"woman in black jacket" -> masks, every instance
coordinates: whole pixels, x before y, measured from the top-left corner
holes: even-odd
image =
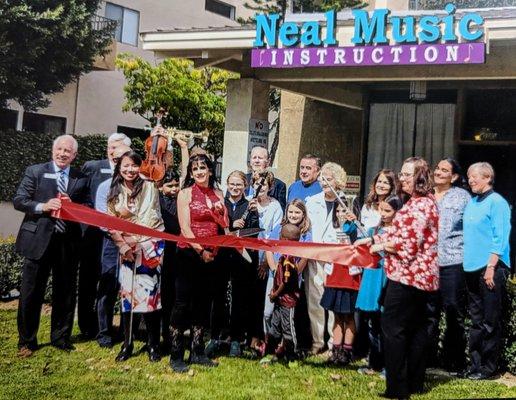
[[[251,264],[235,249],[223,249],[224,255],[223,260],[224,268],[229,274],[231,285],[231,312],[229,322],[229,330],[231,341],[229,356],[234,357],[241,356],[241,342],[250,342],[252,346],[257,346],[259,336],[263,331],[263,289],[259,298],[256,294],[258,256],[256,251],[247,250],[252,260]],[[244,196],[244,192],[247,185],[247,181],[244,173],[240,171],[234,171],[227,177],[227,185],[228,189],[225,199],[225,204],[228,211],[230,231],[246,228],[259,228],[258,215],[256,211],[248,211],[249,203]],[[207,347],[207,352],[216,350],[218,346],[216,342]]]

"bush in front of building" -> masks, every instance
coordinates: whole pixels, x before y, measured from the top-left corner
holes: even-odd
[[[507,293],[508,293],[506,306],[504,312],[504,325],[506,340],[503,357],[503,361],[508,371],[516,375],[516,277],[508,280],[507,287]]]
[[[51,159],[51,151],[52,143],[57,135],[55,134],[8,130],[6,131],[0,131],[0,147],[1,151],[0,164],[0,197],[0,201],[11,201],[27,167],[34,164],[46,162]],[[93,134],[95,135],[75,136],[78,141],[79,149],[77,157],[73,165],[79,167],[89,160],[106,159],[106,154],[107,136],[99,134]],[[132,148],[143,156],[144,153],[142,141],[138,138],[134,138]]]

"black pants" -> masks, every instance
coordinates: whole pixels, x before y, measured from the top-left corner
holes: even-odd
[[[124,332],[124,346],[128,346],[131,342],[132,345],[134,334],[137,329],[139,317],[141,316],[145,323],[147,338],[146,342],[149,347],[155,349],[159,346],[160,330],[160,324],[161,316],[159,311],[152,311],[154,312],[140,313],[133,313],[132,336],[131,333],[130,312],[125,312],[121,315]]]
[[[227,264],[230,268],[231,292],[230,336],[231,340],[240,342],[253,337],[258,337],[263,330],[263,324],[260,325],[261,320],[257,321],[255,314],[257,309],[256,304],[257,299],[255,295],[255,290],[257,279],[257,258],[253,256],[253,263],[247,262],[236,250],[228,249],[227,260]]]
[[[310,321],[308,312],[308,308],[305,289],[304,286],[304,281],[301,282],[299,297],[295,309],[294,321],[296,334],[297,334],[297,348],[300,350],[310,350],[312,345],[312,337],[310,329]]]
[[[51,326],[51,344],[63,344],[70,340],[73,324],[76,299],[76,289],[78,254],[78,242],[66,234],[54,233],[44,254],[41,259],[37,260],[26,259],[23,268],[17,321],[19,336],[19,347],[26,346],[33,349],[37,348],[37,335],[44,296],[50,272],[52,272],[52,303]]]
[[[495,374],[498,366],[498,361],[502,347],[502,307],[506,289],[506,282],[509,270],[503,263],[500,262],[496,268],[494,278],[495,286],[493,290],[489,290],[484,280],[485,268],[472,272],[465,273],[469,302],[468,310],[470,315],[472,325],[469,334],[469,348],[471,365],[470,372],[480,372],[489,376]]]
[[[78,294],[77,305],[78,319],[78,323],[81,333],[89,337],[94,337],[98,332],[98,326],[97,313],[95,308],[97,297],[97,288],[101,273],[101,261],[104,233],[98,228],[89,226],[85,232],[81,244],[81,255],[79,269]]]
[[[176,243],[170,242],[166,242],[165,245],[163,263],[161,271],[161,302],[162,306],[161,317],[161,328],[163,340],[166,346],[170,346],[170,333],[169,328],[171,315],[175,299],[175,278],[177,266],[176,253],[177,250]]]
[[[376,371],[380,371],[385,367],[384,350],[384,343],[381,322],[381,311],[373,312],[366,312],[360,311],[360,318],[363,324],[368,329],[364,329],[368,334],[368,346],[369,350],[368,359],[368,367]]]
[[[228,258],[223,255],[228,249],[221,249],[221,254],[217,255],[216,266],[216,271],[211,282],[209,294],[211,301],[210,328],[211,338],[216,339],[223,339],[227,338],[230,324],[230,304],[232,288],[229,287],[230,275],[230,271],[229,266],[226,261]]]
[[[119,288],[118,276],[119,260],[119,252],[118,248],[110,238],[104,236],[101,263],[102,269],[98,284],[96,310],[97,308],[98,328],[97,341],[102,344],[108,345],[112,345],[114,340],[113,323],[113,314]]]
[[[427,307],[428,293],[411,286],[388,280],[384,304],[384,310],[381,320],[384,337],[386,376],[386,395],[390,397],[408,397],[412,394],[423,390],[425,371],[425,351],[427,347],[427,334],[428,322]]]
[[[177,266],[175,284],[175,300],[171,316],[170,324],[175,328],[184,331],[190,326],[208,327],[210,315],[211,298],[213,277],[216,272],[216,262],[204,263],[201,259],[197,252],[190,248],[178,249],[176,261]]]
[[[429,358],[433,358],[432,363],[437,364],[438,345],[439,337],[439,324],[442,310],[445,314],[446,328],[442,344],[441,363],[448,371],[462,371],[465,367],[466,362],[465,357],[466,342],[465,329],[465,321],[467,297],[467,292],[462,264],[440,267],[440,290],[430,295],[428,305],[430,318],[429,329]]]

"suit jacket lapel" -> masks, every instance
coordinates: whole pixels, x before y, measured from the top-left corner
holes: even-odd
[[[71,168],[70,169],[70,170],[67,188],[66,193],[70,196],[73,191],[74,187],[77,182],[78,179],[77,178],[75,169]]]

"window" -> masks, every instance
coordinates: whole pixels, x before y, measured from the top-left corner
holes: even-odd
[[[122,43],[129,44],[134,46],[138,46],[139,20],[139,12],[111,3],[106,3],[105,16],[110,19],[117,21],[117,27],[115,31],[115,36],[116,40]]]
[[[227,18],[234,20],[235,18],[235,7],[217,0],[205,0],[205,10],[215,13]]]
[[[149,135],[149,131],[147,131],[143,129],[135,128],[124,126],[117,126],[117,132],[126,134],[126,135],[132,139],[137,137],[143,140],[145,140]]]
[[[28,131],[43,133],[64,134],[66,129],[66,118],[47,115],[27,112],[25,112],[23,116],[23,130]]]
[[[17,125],[18,111],[7,109],[0,109],[0,129],[4,130],[5,129],[11,129],[16,130]]]

